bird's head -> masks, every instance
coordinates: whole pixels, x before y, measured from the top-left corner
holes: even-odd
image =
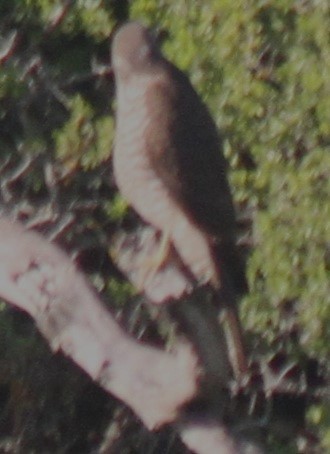
[[[156,39],[149,30],[138,22],[129,22],[121,27],[116,33],[113,39],[111,52],[112,56],[112,65],[115,75],[119,75],[121,77],[127,77],[133,72],[145,69],[160,58],[161,54],[157,44]]]

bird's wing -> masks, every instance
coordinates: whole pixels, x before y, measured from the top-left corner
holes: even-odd
[[[227,164],[222,153],[222,144],[216,127],[207,109],[185,75],[173,65],[165,61],[158,77],[154,82],[157,86],[150,86],[146,99],[146,106],[149,113],[150,122],[148,127],[146,149],[155,172],[162,180],[172,196],[181,206],[186,215],[190,218],[192,223],[214,238],[214,252],[219,261],[220,267],[225,267],[237,292],[244,293],[247,288],[243,263],[238,254],[236,246],[236,227],[234,207],[231,194],[226,175]]]
[[[149,138],[145,147],[155,171],[163,181],[174,198],[181,204],[183,208],[192,219],[210,234],[218,238],[220,242],[227,240],[231,242],[235,234],[235,217],[232,199],[226,176],[226,162],[222,154],[221,145],[215,125],[206,107],[202,102],[185,75],[175,67],[166,62],[160,75],[146,94],[146,105],[149,113],[150,121],[146,135]]]

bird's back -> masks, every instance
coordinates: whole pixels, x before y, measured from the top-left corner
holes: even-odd
[[[165,59],[160,62],[156,80],[146,92],[146,110],[151,122],[147,126],[147,135],[151,138],[146,144],[146,151],[155,170],[170,192],[194,223],[209,236],[213,244],[214,254],[221,267],[226,267],[228,273],[234,281],[233,285],[239,293],[246,290],[244,267],[236,246],[236,225],[234,205],[227,177],[227,163],[222,152],[222,142],[212,118],[208,110],[184,73]]]

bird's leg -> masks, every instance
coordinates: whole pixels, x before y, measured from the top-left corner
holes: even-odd
[[[146,258],[141,266],[144,268],[143,273],[143,277],[140,282],[138,286],[139,290],[144,290],[147,284],[151,282],[154,278],[157,273],[167,261],[169,257],[171,248],[171,241],[169,236],[170,235],[164,232],[161,232],[161,236],[155,252],[152,256]]]
[[[156,270],[162,267],[166,262],[169,256],[170,252],[171,245],[171,241],[168,233],[162,231],[157,253],[155,255],[155,261],[154,265]]]
[[[168,234],[164,232],[162,232],[157,250],[153,257],[149,258],[149,264],[150,268],[149,275],[150,273],[149,279],[153,278],[157,272],[166,262],[169,256],[171,247],[170,238]]]

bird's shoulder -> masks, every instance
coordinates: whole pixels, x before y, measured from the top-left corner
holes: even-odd
[[[174,116],[182,115],[184,110],[191,109],[189,118],[204,116],[207,120],[212,128],[216,129],[215,125],[206,105],[190,81],[189,77],[182,71],[166,59],[162,59],[153,66],[150,71],[147,83],[147,91],[150,101],[153,102],[158,99],[165,105],[170,106],[171,110],[175,109]]]
[[[159,138],[165,141],[176,141],[172,145],[178,149],[183,148],[182,152],[190,152],[199,155],[200,153],[196,149],[196,153],[193,150],[197,148],[201,149],[208,149],[209,159],[212,159],[212,154],[219,156],[219,152],[221,145],[217,128],[209,111],[206,105],[191,83],[187,75],[166,59],[162,59],[158,64],[153,66],[149,74],[145,92],[144,102],[147,114],[149,118],[151,127],[154,131],[158,130]]]

